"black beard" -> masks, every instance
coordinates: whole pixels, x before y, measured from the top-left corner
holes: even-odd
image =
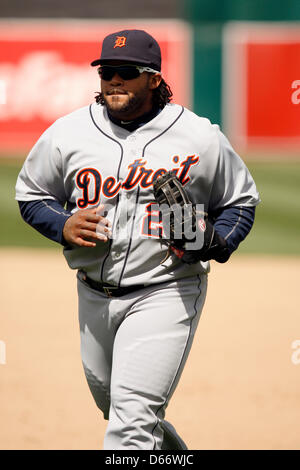
[[[120,119],[126,120],[126,116],[134,113],[138,113],[142,106],[149,92],[147,87],[141,90],[129,99],[128,103],[123,105],[122,107],[117,110],[111,108],[107,100],[107,97],[101,92],[101,99],[103,100],[103,104],[107,107],[108,112],[115,118]]]
[[[112,116],[116,118],[126,118],[126,116],[130,115],[133,113],[137,112],[141,107],[144,101],[144,97],[137,96],[133,96],[133,97],[129,99],[128,103],[123,105],[122,107],[117,110],[111,108],[105,96],[103,96],[104,102],[107,109]]]
[[[131,98],[130,98],[127,104],[125,104],[120,108],[116,111],[116,110],[111,108],[105,96],[104,98],[105,104],[108,109],[109,112],[113,115],[117,113],[118,114],[122,115],[136,111],[140,106],[140,100],[135,96]]]

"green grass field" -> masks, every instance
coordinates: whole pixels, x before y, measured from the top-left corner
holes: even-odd
[[[240,246],[238,253],[255,253],[300,255],[300,162],[251,162],[247,161],[247,165],[256,182],[262,201],[257,209],[254,227],[247,238]],[[58,244],[48,240],[26,224],[20,217],[17,203],[14,199],[16,179],[22,164],[19,160],[4,159],[0,161],[0,215],[1,219],[0,246],[15,246],[47,248],[61,248]]]
[[[17,177],[23,163],[17,160],[16,160],[0,159],[0,216],[1,220],[0,239],[0,246],[11,246],[49,248],[58,248],[61,246],[44,237],[24,222],[20,215],[17,201],[15,199],[15,185]]]
[[[239,248],[239,253],[293,254],[300,254],[300,161],[286,162],[281,162],[265,162],[253,163],[247,162],[247,165],[255,181],[261,198],[261,202],[256,211],[256,218],[255,223],[249,235],[241,244]]]

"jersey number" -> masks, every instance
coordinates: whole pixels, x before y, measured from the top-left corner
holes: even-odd
[[[161,238],[163,234],[162,220],[162,216],[160,212],[156,203],[151,203],[146,206],[146,214],[143,218],[142,225],[142,235],[157,238]]]

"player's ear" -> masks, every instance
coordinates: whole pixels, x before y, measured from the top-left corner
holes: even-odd
[[[152,90],[156,88],[160,85],[162,78],[163,77],[159,74],[152,74],[151,76],[150,74],[149,87]]]

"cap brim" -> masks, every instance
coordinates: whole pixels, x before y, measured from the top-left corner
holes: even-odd
[[[122,62],[127,63],[132,63],[133,65],[152,66],[149,61],[144,61],[132,60],[132,58],[128,58],[127,60],[126,56],[123,60],[122,58]],[[90,63],[91,66],[95,66],[103,64],[107,64],[114,60],[121,60],[112,58],[110,59],[97,59]]]
[[[96,59],[98,60],[94,60],[93,63],[92,61],[90,65],[93,66],[94,66],[100,65],[100,59]]]

